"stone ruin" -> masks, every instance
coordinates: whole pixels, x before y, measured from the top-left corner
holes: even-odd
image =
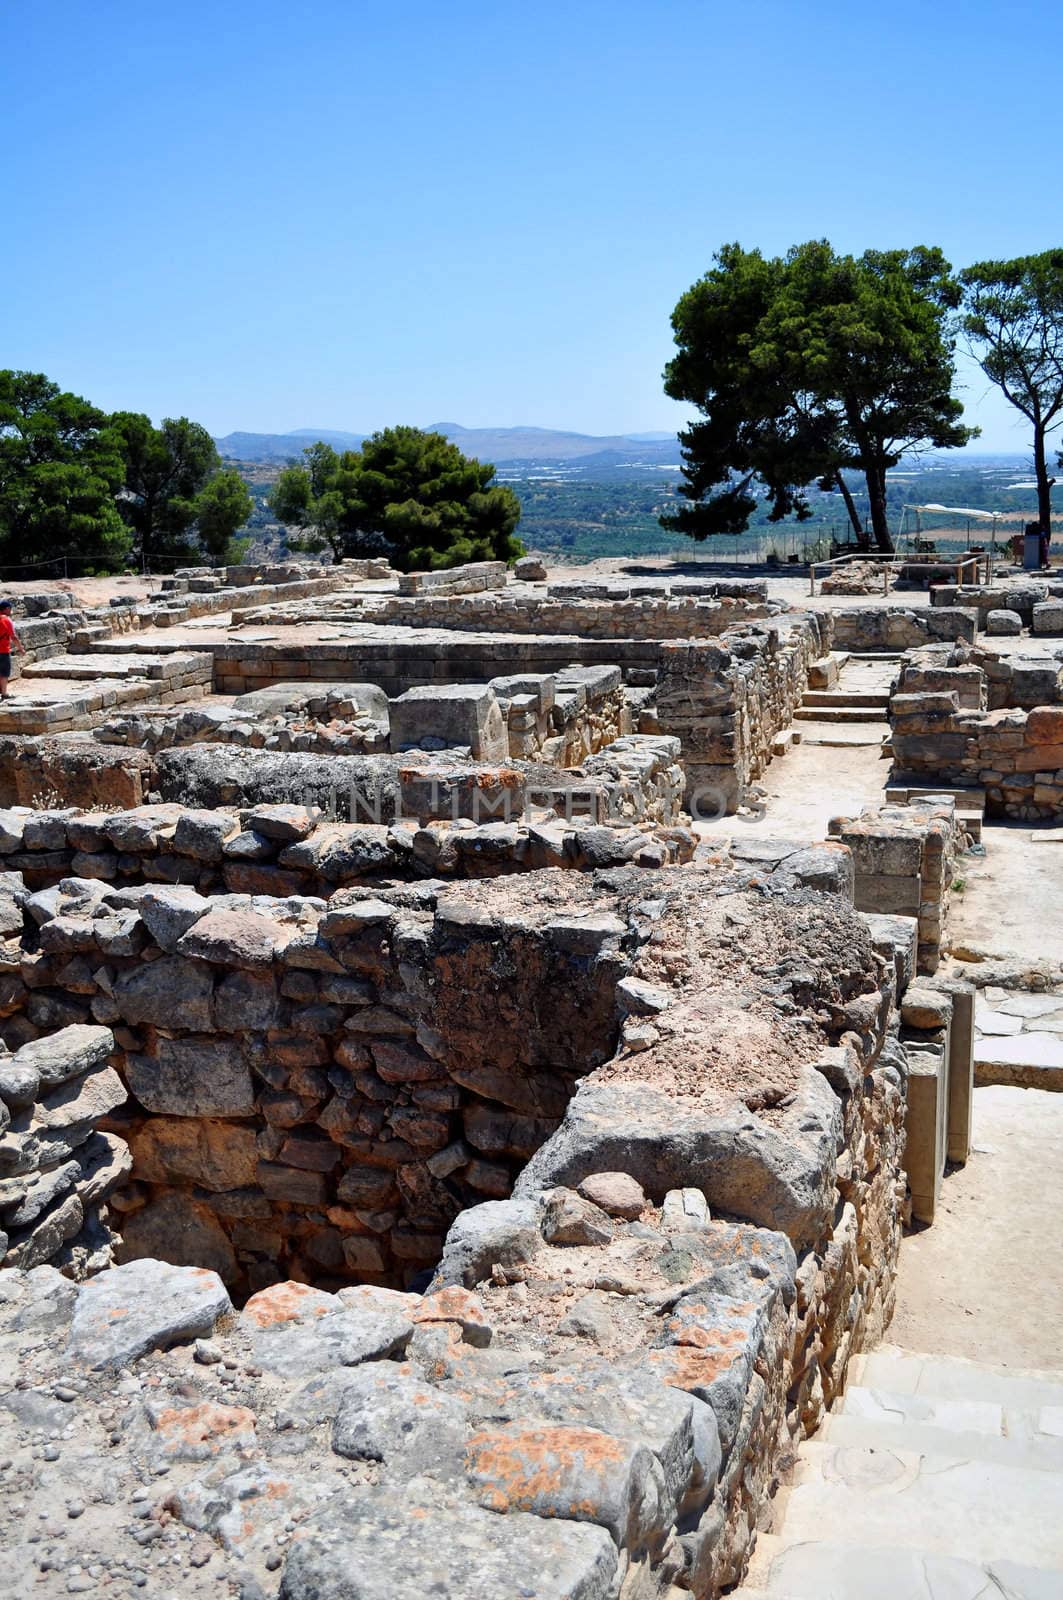
[[[513,580],[496,564],[400,579],[377,562],[176,575],[153,601],[92,613],[27,597],[24,678],[0,719],[0,1345],[14,1375],[0,1411],[1,1518],[13,1593],[214,1594],[293,1600],[441,1596],[646,1600],[720,1596],[740,1582],[779,1476],[890,1319],[902,1227],[933,1220],[946,1159],[962,1163],[970,1146],[973,988],[940,972],[955,863],[988,813],[1056,818],[1063,807],[1063,664],[987,653],[981,599],[910,609],[787,610],[755,582],[549,583],[538,566]],[[808,687],[828,695],[846,651],[900,656],[889,712],[894,773],[883,806],[834,821],[825,840],[698,833],[697,820],[740,813],[775,754],[789,748]]]

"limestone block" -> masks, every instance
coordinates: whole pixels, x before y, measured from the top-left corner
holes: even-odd
[[[1040,636],[1058,637],[1063,636],[1063,602],[1056,600],[1046,600],[1032,607],[1032,630],[1035,635]]]
[[[942,1051],[909,1049],[904,1163],[911,1195],[913,1216],[920,1221],[932,1224],[940,1194],[945,1158],[945,1125],[947,1092],[944,1080],[945,1066]]]
[[[985,632],[990,636],[1019,636],[1022,631],[1022,617],[1018,612],[1006,609],[992,609],[987,614],[985,620]]]
[[[813,1068],[807,1068],[786,1119],[770,1127],[744,1119],[735,1111],[687,1108],[648,1084],[583,1082],[568,1106],[561,1128],[532,1159],[514,1189],[519,1201],[558,1185],[574,1186],[594,1172],[622,1166],[650,1192],[700,1185],[713,1210],[728,1212],[784,1233],[799,1247],[815,1237],[833,1203],[833,1176],[828,1180],[822,1165],[827,1142],[833,1140],[840,1117],[839,1102],[826,1081]]]
[[[271,968],[274,955],[281,941],[279,928],[274,918],[247,910],[210,909],[178,940],[177,949],[181,955],[247,969]]]
[[[921,878],[918,873],[903,876],[883,873],[867,874],[856,872],[854,886],[854,904],[858,910],[889,915],[917,916],[920,910],[921,894]]]
[[[176,950],[178,940],[209,908],[211,902],[186,885],[152,886],[137,897],[137,908],[147,930],[160,948],[170,953]]]
[[[175,1117],[154,1116],[129,1135],[138,1175],[148,1183],[167,1183],[177,1180],[190,1181],[209,1191],[234,1191],[255,1184],[257,1153],[254,1130],[250,1125],[198,1120],[187,1116]]]
[[[196,1117],[237,1117],[251,1115],[255,1106],[254,1089],[241,1041],[209,1036],[190,1036],[178,1038],[159,1037],[154,1055],[129,1054],[126,1069],[130,1090],[147,1110],[164,1115]]]
[[[1056,660],[1018,658],[1012,661],[1009,688],[1009,703],[1019,707],[1033,708],[1058,704],[1063,700],[1063,664]]]
[[[394,751],[419,747],[429,738],[437,749],[449,746],[467,747],[474,760],[505,761],[509,751],[507,728],[496,697],[487,685],[452,684],[409,689],[390,704],[391,745]]]
[[[352,1490],[300,1526],[300,1540],[290,1548],[281,1589],[281,1600],[338,1600],[357,1592],[360,1600],[420,1600],[429,1593],[443,1597],[506,1595],[512,1592],[515,1572],[533,1572],[537,1600],[609,1600],[618,1563],[617,1548],[605,1528],[588,1523],[511,1513],[505,1517],[462,1501],[442,1503],[426,1484],[412,1494],[407,1484]],[[380,1550],[400,1540],[402,1563],[380,1562]]]
[[[0,1097],[10,1104],[30,1104],[36,1097],[39,1089],[52,1087],[82,1075],[105,1062],[114,1051],[114,1039],[110,1029],[106,1027],[74,1024],[46,1037],[26,1043],[11,1057],[0,1061]]]
[[[619,1439],[591,1427],[538,1425],[526,1422],[481,1430],[469,1439],[466,1458],[468,1476],[482,1505],[496,1511],[531,1511],[542,1517],[594,1522],[607,1529],[619,1546],[637,1547],[662,1530],[661,1524],[669,1503],[660,1464],[646,1446]]]
[[[578,1187],[579,1194],[597,1206],[608,1215],[626,1220],[637,1220],[647,1207],[648,1201],[642,1186],[626,1173],[620,1171],[595,1173],[583,1180]]]
[[[224,1282],[231,1284],[239,1275],[235,1253],[228,1236],[209,1205],[180,1192],[161,1195],[123,1221],[121,1245],[117,1248],[119,1259],[128,1262],[148,1258],[166,1261],[177,1267],[191,1268],[215,1274]]]
[[[209,966],[175,955],[169,955],[119,974],[113,985],[113,998],[123,1019],[134,1025],[146,1023],[157,1027],[206,1031],[213,1026],[212,1000],[214,976]]]
[[[548,1243],[557,1246],[595,1246],[607,1244],[613,1236],[614,1229],[609,1217],[600,1207],[571,1190],[559,1187],[548,1197],[542,1223],[543,1236]]]
[[[1063,747],[1063,706],[1044,706],[1030,711],[1026,720],[1025,735],[1028,744],[1036,746]],[[1046,759],[1045,766],[1052,766],[1053,762]]]
[[[394,1363],[374,1363],[353,1371],[344,1386],[332,1430],[332,1447],[336,1454],[349,1459],[381,1462],[403,1475],[417,1474],[446,1459],[457,1465],[467,1434],[466,1409],[460,1400],[428,1384],[411,1373],[397,1370]]]

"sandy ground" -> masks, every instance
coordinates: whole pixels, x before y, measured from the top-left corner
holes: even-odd
[[[159,579],[119,575],[110,577],[61,580],[35,580],[2,584],[2,592],[12,597],[26,593],[59,592],[73,594],[77,603],[85,607],[107,605],[112,597],[120,595],[144,598],[159,591]]]
[[[609,558],[578,566],[550,566],[549,581],[569,581],[613,579],[619,582],[635,580],[665,583],[676,578],[750,578],[746,570],[733,575],[724,564],[649,558],[643,560]],[[95,578],[33,580],[3,585],[3,591],[14,596],[24,592],[58,591],[72,593],[80,604],[88,606],[106,605],[114,595],[135,595],[142,598],[159,591],[159,579],[128,575]],[[766,568],[749,581],[767,581],[769,598],[783,600],[798,608],[835,609],[853,606],[877,606],[902,603],[919,609],[930,603],[926,591],[898,591],[890,595],[809,597],[809,580],[805,577],[771,577]]]
[[[966,1166],[946,1173],[941,1204],[933,1226],[910,1235],[902,1244],[896,1312],[888,1334],[889,1341],[920,1352],[964,1357],[992,1364],[1054,1369],[1063,1365],[1063,1252],[1059,1247],[1059,1218],[1063,1209],[1063,1095],[1006,1087],[988,1087],[975,1090],[974,1147]]]
[[[1060,829],[1032,828],[1027,824],[990,822],[983,828],[984,857],[966,856],[957,861],[957,881],[963,884],[962,892],[953,893],[950,908],[950,931],[954,942],[967,942],[991,955],[1017,955],[1032,958],[1063,957],[1063,840],[1054,843],[1047,837]]]
[[[755,836],[805,842],[827,838],[827,823],[832,817],[858,815],[864,806],[881,803],[890,763],[882,759],[877,744],[828,747],[804,742],[782,758],[775,758],[761,781],[763,815],[745,817],[730,816],[697,825],[697,831],[706,838]],[[877,725],[863,725],[870,730],[869,738],[876,738]],[[802,727],[814,731],[824,726],[810,722]],[[838,728],[829,728],[829,734],[837,734]]]

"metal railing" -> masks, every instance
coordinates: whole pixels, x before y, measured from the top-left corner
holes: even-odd
[[[836,569],[857,562],[865,563],[869,561],[882,568],[884,596],[889,593],[894,570],[902,567],[923,565],[955,568],[955,583],[978,582],[981,568],[984,562],[986,582],[991,581],[991,559],[989,555],[970,554],[954,557],[927,557],[858,551],[852,551],[843,556],[820,562],[814,562],[809,565],[810,587],[809,593],[813,598],[816,593],[816,578],[827,576]]]

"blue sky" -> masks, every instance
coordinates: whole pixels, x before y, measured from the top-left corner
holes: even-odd
[[[672,305],[728,239],[773,252],[822,235],[844,250],[939,243],[955,264],[1062,244],[1058,228],[1060,102],[1051,79],[1063,45],[1063,11],[1026,0],[897,0],[883,7],[833,0],[568,0],[375,3],[169,0],[6,0],[0,6],[0,110],[4,155],[0,306],[0,365],[40,369],[103,406],[194,417],[218,432],[331,426],[359,431],[396,422],[555,426],[600,432],[674,428],[685,414],[660,393]],[[1026,448],[1013,413],[968,372],[964,397],[989,449]]]

